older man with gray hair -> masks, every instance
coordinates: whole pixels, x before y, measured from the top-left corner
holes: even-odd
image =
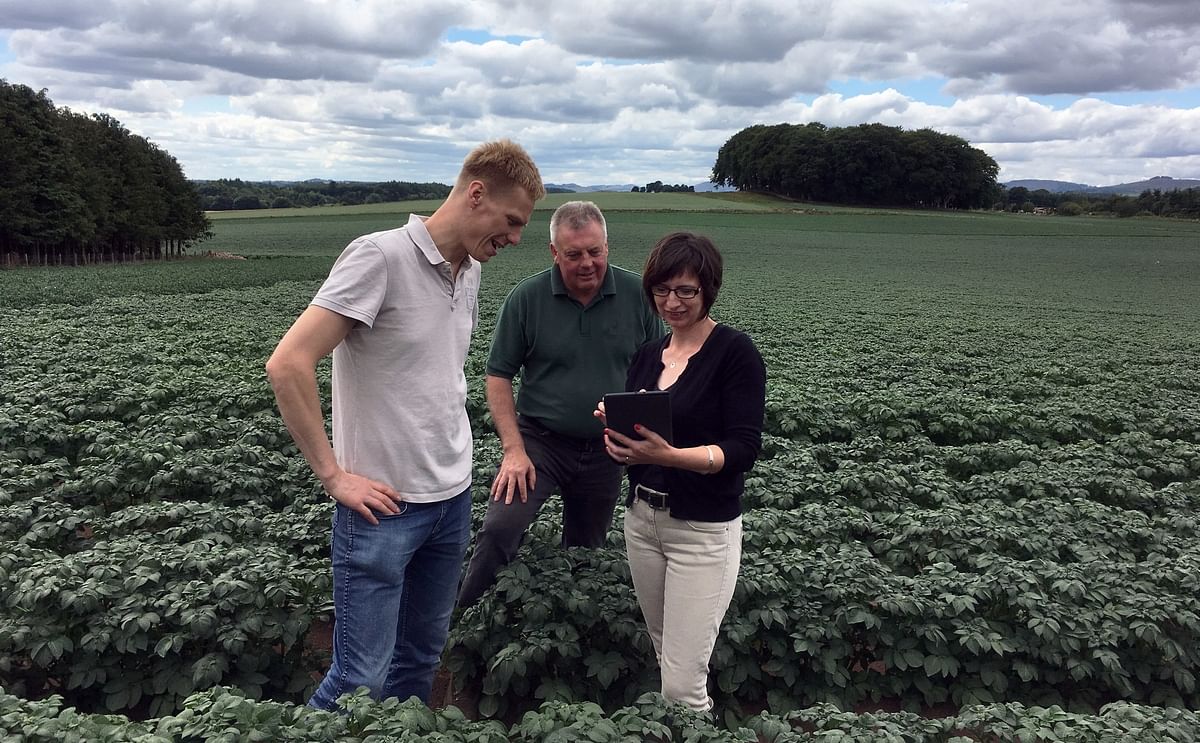
[[[558,207],[550,222],[550,244],[553,266],[516,284],[501,307],[486,367],[486,391],[489,407],[503,447],[503,458],[491,488],[491,501],[457,600],[460,606],[472,606],[493,583],[498,569],[513,560],[524,534],[545,501],[557,490],[563,495],[563,547],[598,547],[604,542],[619,493],[621,470],[605,453],[602,425],[592,416],[596,401],[608,392],[623,389],[630,359],[638,347],[665,334],[662,323],[644,297],[639,274],[608,264],[607,223],[593,202],[573,201]],[[519,375],[522,382],[515,403],[513,379]]]

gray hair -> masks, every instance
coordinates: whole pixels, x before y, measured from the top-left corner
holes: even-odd
[[[563,225],[572,230],[579,230],[594,222],[599,224],[602,230],[605,242],[607,242],[607,230],[605,218],[599,208],[593,201],[568,201],[557,208],[553,214],[550,223],[550,240],[552,244],[557,244],[557,235],[559,230]]]

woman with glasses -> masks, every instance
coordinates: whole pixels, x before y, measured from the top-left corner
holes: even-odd
[[[712,707],[707,687],[709,661],[721,623],[733,595],[740,564],[742,524],[740,502],[745,476],[759,454],[764,415],[766,375],[763,359],[748,335],[713,320],[709,313],[722,283],[722,257],[712,242],[704,236],[683,232],[666,235],[654,246],[643,271],[643,289],[671,331],[665,338],[645,344],[635,355],[627,376],[626,391],[667,390],[670,394],[674,440],[669,443],[652,430],[637,426],[639,440],[605,428],[608,455],[628,466],[629,492],[624,528],[634,587],[660,664],[663,695],[703,712]]]

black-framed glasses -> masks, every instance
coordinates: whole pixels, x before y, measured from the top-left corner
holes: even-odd
[[[651,289],[652,294],[657,297],[666,297],[673,292],[677,298],[683,300],[694,299],[700,292],[700,288],[692,286],[680,286],[672,288],[664,285],[654,285]]]

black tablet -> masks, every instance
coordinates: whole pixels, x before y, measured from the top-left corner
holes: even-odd
[[[663,437],[669,443],[673,443],[673,436],[670,399],[670,394],[666,391],[657,390],[653,391],[610,393],[604,396],[607,427],[636,440],[643,438],[634,432],[634,425],[639,424]]]

